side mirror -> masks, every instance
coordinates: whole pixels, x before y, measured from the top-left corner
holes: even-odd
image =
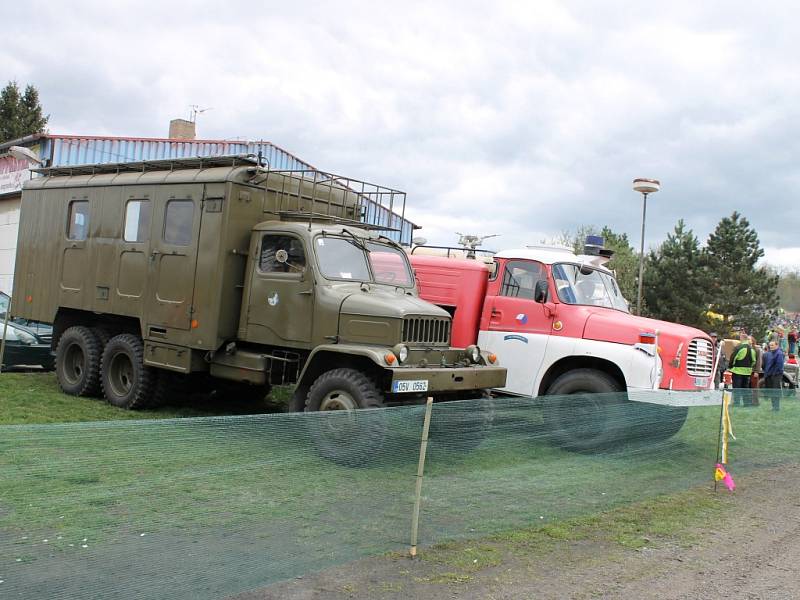
[[[543,303],[547,302],[548,296],[548,285],[546,280],[538,280],[535,286],[534,293],[534,298],[535,302],[539,303]]]

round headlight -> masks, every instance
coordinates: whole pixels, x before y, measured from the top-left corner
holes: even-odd
[[[480,348],[476,345],[470,345],[464,350],[469,360],[473,363],[478,364],[481,359],[481,355]]]
[[[397,344],[393,349],[394,354],[397,356],[399,362],[403,363],[407,360],[409,352],[408,347],[404,344]]]

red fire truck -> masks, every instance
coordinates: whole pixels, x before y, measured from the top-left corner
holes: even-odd
[[[441,250],[423,246],[412,249],[410,258],[418,280],[421,297],[448,310],[453,316],[452,343],[462,348],[476,343],[482,350],[496,354],[508,371],[507,386],[500,391],[524,397],[541,397],[545,421],[554,439],[562,445],[576,450],[592,449],[633,437],[664,439],[676,433],[686,420],[687,407],[652,403],[654,394],[642,395],[635,392],[658,390],[702,391],[713,388],[714,361],[712,340],[702,331],[682,325],[632,315],[612,272],[604,265],[612,254],[602,249],[602,241],[594,240],[580,256],[565,247],[540,246],[500,251],[488,260],[472,251]],[[560,396],[550,402],[545,396]],[[647,402],[631,403],[638,398]]]

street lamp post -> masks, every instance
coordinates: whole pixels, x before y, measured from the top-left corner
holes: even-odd
[[[644,250],[646,211],[647,196],[660,190],[660,181],[653,179],[638,178],[633,180],[633,187],[634,191],[640,192],[643,196],[642,230],[641,235],[641,243],[639,268],[638,294],[637,299],[637,315],[641,315],[642,292],[643,286]]]

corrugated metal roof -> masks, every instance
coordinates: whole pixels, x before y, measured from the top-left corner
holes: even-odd
[[[315,167],[269,141],[219,140],[192,140],[161,138],[148,138],[38,134],[3,144],[3,146],[17,145],[27,145],[33,142],[41,144],[41,157],[48,160],[49,167],[63,167],[80,165],[219,156],[248,154],[261,155],[272,169],[289,170],[315,169]],[[403,244],[410,245],[415,225],[400,215],[379,204],[368,201],[365,222],[397,229],[397,232],[387,232],[386,235]]]
[[[50,166],[66,166],[88,164],[125,162],[243,154],[249,153],[256,154],[260,152],[273,168],[299,170],[314,167],[268,141],[190,140],[85,136],[71,136],[49,135],[43,154],[51,159]]]

